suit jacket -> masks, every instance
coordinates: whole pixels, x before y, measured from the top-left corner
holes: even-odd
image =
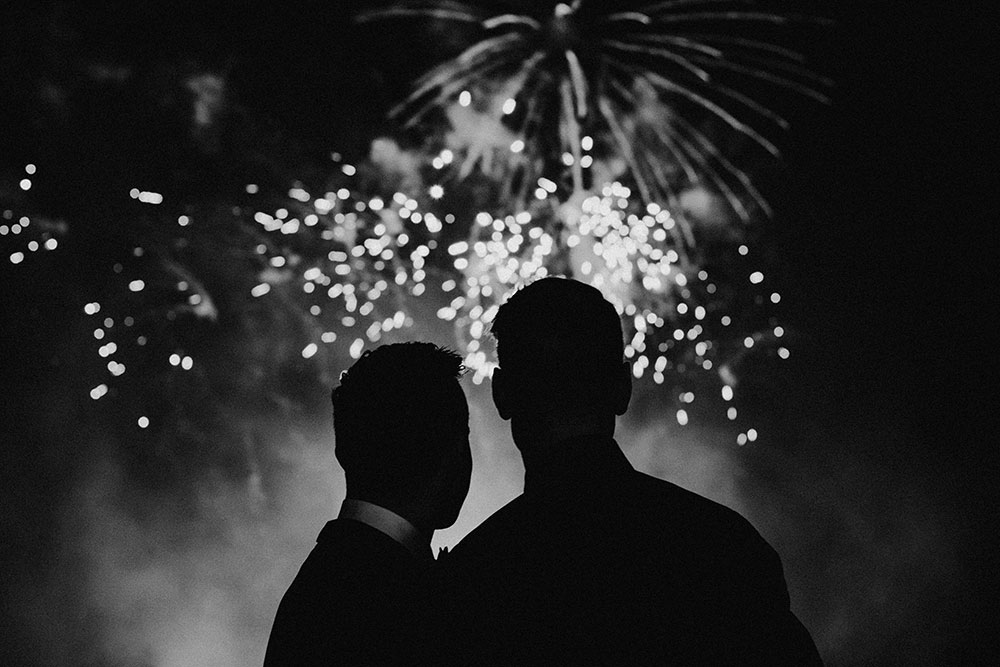
[[[529,466],[524,493],[494,514],[456,546],[443,564],[455,589],[455,628],[461,628],[464,661],[494,664],[729,664],[822,665],[810,635],[789,610],[789,599],[779,557],[751,525],[736,512],[675,485],[635,471],[612,439],[579,440],[561,456]]]
[[[427,582],[434,561],[428,546],[426,558],[418,558],[399,543],[369,525],[349,519],[337,519],[327,523],[319,535],[316,544],[281,601],[272,627],[264,662],[265,667],[309,665],[385,665],[408,664],[427,647],[428,635],[424,624],[429,622]]]

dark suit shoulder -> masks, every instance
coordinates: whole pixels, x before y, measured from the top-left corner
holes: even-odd
[[[538,533],[553,530],[557,532],[604,530],[609,540],[627,535],[645,535],[648,541],[659,543],[695,541],[701,547],[725,552],[738,545],[755,544],[755,550],[766,549],[766,543],[749,521],[732,509],[672,483],[637,471],[632,471],[609,493],[596,492],[588,495],[585,488],[576,496],[567,496],[560,501],[541,501],[523,494],[498,510],[462,540],[452,553],[459,558],[473,558],[480,553],[490,559],[496,558],[498,545],[509,552],[522,541],[538,539]]]
[[[525,522],[530,521],[532,509],[523,494],[512,500],[496,511],[466,536],[451,550],[448,561],[453,561],[456,557],[461,558],[468,557],[483,550],[492,550],[496,541],[509,539],[510,534],[522,531]]]
[[[335,659],[343,664],[360,664],[394,662],[392,638],[401,637],[416,611],[423,607],[421,570],[412,555],[401,545],[373,528],[350,520],[329,521],[283,597],[276,614],[268,644],[264,665],[310,665]]]
[[[638,502],[651,519],[658,515],[670,520],[676,528],[709,535],[728,543],[740,543],[750,540],[764,540],[751,523],[738,512],[722,504],[670,482],[636,471],[633,476],[634,484],[631,490],[634,501]]]
[[[521,496],[499,510],[458,545],[447,562],[457,584],[469,586],[463,615],[473,619],[470,644],[492,647],[484,652],[512,650],[505,637],[533,637],[510,663],[527,662],[662,664],[816,664],[815,647],[791,612],[779,557],[750,523],[736,511],[672,483],[632,470],[614,473],[613,483],[577,484]],[[531,635],[540,627],[547,628],[547,639]]]

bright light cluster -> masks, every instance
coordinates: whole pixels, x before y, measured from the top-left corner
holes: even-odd
[[[437,311],[440,318],[456,322],[467,366],[474,371],[473,380],[478,383],[489,376],[495,364],[487,337],[498,306],[518,287],[546,275],[569,275],[601,290],[621,315],[626,336],[625,354],[637,379],[649,374],[657,385],[665,383],[668,374],[695,368],[707,371],[715,369],[725,378],[730,372],[713,336],[733,321],[708,274],[674,249],[680,246],[674,233],[676,223],[669,211],[655,204],[643,206],[625,185],[613,181],[580,201],[563,204],[558,219],[533,217],[528,211],[499,218],[480,211],[471,227],[468,240],[453,243],[447,248],[460,279],[447,281],[441,289],[454,295],[448,304]],[[761,283],[763,274],[756,271],[748,281],[752,286]]]
[[[13,208],[7,207],[2,210],[2,218],[0,218],[0,243],[3,249],[3,255],[12,266],[22,264],[31,254],[41,251],[54,251],[60,246],[58,237],[64,232],[64,224],[46,219],[36,219],[29,215],[18,215]],[[31,179],[25,178],[19,182],[20,189],[25,192],[29,191],[32,185]],[[35,176],[37,169],[36,165],[28,163],[24,168],[26,175]]]
[[[319,195],[296,183],[275,207],[240,208],[238,216],[259,269],[246,286],[245,299],[272,309],[291,305],[309,321],[309,336],[298,349],[301,359],[325,361],[332,345],[342,346],[351,359],[431,313],[454,325],[456,344],[476,384],[489,377],[496,363],[489,328],[500,304],[517,288],[546,275],[568,275],[598,287],[621,314],[626,338],[625,352],[637,379],[649,377],[653,383],[675,386],[685,373],[708,371],[722,378],[724,401],[731,402],[736,381],[731,362],[783,336],[784,330],[747,330],[720,288],[730,277],[720,276],[718,285],[686,249],[671,211],[654,203],[646,203],[621,182],[610,182],[564,201],[536,200],[531,209],[500,216],[481,211],[465,219],[446,212],[438,190],[427,186],[420,192],[365,193],[356,181],[357,167],[342,164],[336,186]],[[168,321],[184,310],[199,318],[216,319],[215,301],[195,275],[196,269],[167,261],[165,275],[144,275],[134,266],[115,265],[121,296],[112,298],[116,311],[127,305],[150,314],[155,294],[167,287],[178,295],[167,312]],[[120,358],[128,347],[147,345],[146,332],[130,331],[132,317],[113,319],[97,300],[82,307],[96,321],[95,348],[104,370],[91,396],[96,401],[108,394],[127,371]],[[163,353],[162,366],[174,372],[196,372],[211,359],[199,359],[177,346]],[[747,270],[734,290],[759,293],[761,305],[771,293],[762,271]],[[678,391],[676,421],[682,427],[691,421],[695,392]],[[186,215],[173,228],[182,236],[204,227],[196,215]],[[550,193],[555,182],[539,181],[538,187]],[[757,432],[743,431],[741,436],[751,443]],[[729,404],[726,415],[735,421],[736,408]],[[246,187],[247,194],[260,197],[259,189]],[[139,259],[147,252],[137,247],[133,255]],[[777,355],[787,359],[787,348],[780,347]]]
[[[414,325],[412,301],[425,296],[430,285],[435,287],[441,283],[436,255],[442,254],[439,244],[456,218],[451,215],[440,216],[422,208],[416,199],[405,192],[395,192],[391,196],[367,195],[345,186],[316,197],[298,185],[288,195],[302,204],[293,212],[288,206],[269,212],[259,211],[252,217],[273,242],[259,245],[257,251],[267,259],[250,294],[255,298],[287,298],[293,289],[309,304],[307,310],[317,324],[315,339],[302,348],[302,358],[313,358],[323,346],[342,340],[352,358],[359,358],[365,348],[379,343],[387,333]],[[433,201],[444,195],[442,186],[434,185],[425,194]],[[358,170],[352,165],[343,164],[340,171],[350,179]]]

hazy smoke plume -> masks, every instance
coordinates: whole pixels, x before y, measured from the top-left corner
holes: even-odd
[[[91,664],[168,666],[211,665],[225,667],[260,663],[278,601],[325,521],[334,516],[343,494],[343,478],[332,454],[332,437],[320,434],[312,442],[273,442],[262,466],[264,479],[227,480],[208,471],[192,491],[145,490],[129,479],[124,467],[109,459],[92,464],[82,481],[64,522],[68,549],[79,556],[84,577],[74,613],[97,620]],[[738,449],[722,431],[654,419],[644,425],[627,420],[619,430],[619,441],[635,467],[693,490],[744,513],[782,554],[795,610],[811,630],[828,664],[861,664],[888,652],[910,664],[933,662],[934,636],[912,635],[913,627],[954,585],[957,565],[941,518],[927,511],[916,479],[867,462],[828,464],[839,447],[818,438],[809,451],[787,460],[760,444]],[[475,465],[472,489],[457,526],[436,536],[435,546],[451,545],[520,491],[523,468],[505,426],[489,405],[488,391],[470,387],[472,432]]]

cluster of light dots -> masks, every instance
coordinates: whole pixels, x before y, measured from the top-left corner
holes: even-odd
[[[448,280],[441,287],[446,292],[462,288],[437,316],[462,323],[466,336],[466,365],[475,371],[474,380],[488,376],[494,364],[485,352],[485,338],[499,303],[519,286],[552,273],[557,255],[567,253],[574,277],[601,290],[622,316],[628,340],[625,351],[637,379],[649,372],[656,384],[664,383],[667,371],[676,365],[667,351],[683,348],[694,365],[709,371],[718,365],[715,343],[705,329],[713,317],[722,328],[731,325],[732,317],[712,309],[711,297],[718,290],[706,271],[690,264],[674,248],[675,221],[668,211],[652,203],[637,212],[628,187],[616,182],[605,185],[599,194],[584,199],[573,227],[552,233],[525,211],[498,219],[483,211],[477,215],[469,241],[455,242],[448,247],[455,269],[464,275],[461,281]],[[762,284],[764,274],[756,270],[746,278],[751,285]],[[555,184],[539,178],[540,188],[554,192]],[[758,338],[747,336],[743,345],[751,348]],[[779,338],[783,332],[778,326],[774,335]],[[700,281],[702,290],[691,289]],[[779,355],[787,359],[787,350]],[[686,416],[677,419],[686,423]]]
[[[346,345],[352,358],[359,358],[367,345],[378,343],[386,333],[412,326],[413,319],[395,296],[420,297],[428,290],[431,256],[439,243],[435,237],[456,219],[451,214],[440,218],[431,211],[423,211],[415,198],[399,191],[388,197],[364,196],[345,187],[315,197],[298,184],[288,191],[288,206],[253,213],[251,220],[272,242],[255,246],[265,265],[247,296],[252,299],[264,298],[287,286],[281,271],[295,271],[299,290],[312,302],[307,311],[326,327],[300,350],[303,359],[315,357],[323,346],[341,342]],[[92,331],[104,376],[88,393],[95,402],[111,394],[114,382],[126,374],[126,365],[117,359],[129,345],[146,346],[146,336],[128,335],[121,327],[131,327],[135,320],[129,316],[117,322],[106,314],[108,304],[93,301],[84,305],[83,313],[96,321]],[[147,291],[149,276],[128,275],[122,263],[114,265],[115,274],[124,274],[120,283],[122,293],[142,297]],[[188,293],[185,304],[196,313],[209,307],[207,298],[184,279],[176,281],[176,290]],[[178,349],[165,359],[169,368],[184,372],[198,368],[193,357]],[[128,195],[142,204],[161,204],[164,198],[159,193],[133,188]],[[435,183],[424,194],[433,201],[443,196],[443,187]],[[341,163],[338,168],[349,179],[358,172],[352,164]],[[194,224],[190,216],[182,215],[175,220],[180,228]],[[141,415],[136,422],[141,429],[149,427],[149,418]],[[246,194],[258,194],[257,184],[247,184]],[[303,260],[302,248],[293,248],[296,244],[308,247],[309,257]],[[136,246],[132,254],[141,258],[145,249]]]
[[[85,315],[93,317],[97,320],[96,327],[92,331],[93,338],[100,343],[97,353],[102,360],[107,359],[106,363],[103,364],[110,375],[115,378],[122,376],[127,370],[125,364],[114,359],[114,355],[120,351],[118,343],[110,340],[104,341],[110,337],[115,329],[116,322],[114,318],[107,316],[102,319],[97,317],[101,310],[100,302],[89,302],[83,308]],[[101,383],[90,391],[90,397],[97,401],[108,392],[108,385]],[[126,317],[121,323],[126,327],[131,327],[135,320],[131,317]]]
[[[109,382],[124,375],[127,369],[125,364],[114,359],[114,355],[120,352],[121,348],[117,342],[109,340],[100,344],[96,353],[103,360],[108,359],[104,366],[111,378],[96,385],[89,392],[90,399],[97,401],[109,394],[110,390]],[[98,316],[102,310],[101,304],[95,301],[85,304],[83,310],[84,314],[97,320],[97,327],[92,331],[94,339],[100,342],[109,338],[115,330],[116,323],[113,317],[107,316],[102,319]],[[175,353],[170,356],[169,360],[170,366],[180,366],[186,370],[190,370],[193,366],[193,359],[188,356],[182,357]],[[148,416],[142,415],[136,421],[137,426],[142,429],[148,428],[150,424]],[[126,316],[121,322],[126,328],[134,326],[135,320],[130,316]],[[138,336],[134,341],[140,346],[146,345],[147,339],[143,336]]]
[[[55,250],[59,245],[59,241],[48,230],[36,229],[37,225],[33,226],[31,217],[27,215],[16,215],[13,209],[4,209],[0,222],[0,237],[7,237],[7,242],[5,243],[7,259],[11,264],[16,265],[23,263],[28,257],[32,253],[44,250],[49,251]],[[21,190],[27,192],[32,188],[32,181],[30,177],[35,175],[37,171],[36,165],[30,163],[24,166],[24,172],[28,175],[20,181],[19,186]]]
[[[487,344],[488,330],[500,304],[521,285],[554,273],[553,264],[558,252],[567,250],[575,277],[600,288],[621,314],[629,338],[625,350],[636,378],[649,374],[655,383],[662,384],[678,359],[667,351],[683,346],[685,358],[701,369],[724,371],[706,327],[711,316],[724,328],[733,322],[729,315],[711,310],[710,297],[717,291],[706,272],[688,263],[676,250],[676,222],[667,210],[652,203],[635,212],[637,206],[628,187],[616,182],[605,185],[599,193],[584,200],[573,228],[554,231],[526,210],[499,218],[481,211],[472,222],[467,240],[455,241],[441,248],[452,272],[436,285],[450,300],[436,312],[439,319],[455,323],[465,364],[477,384],[488,378],[495,366]],[[294,236],[306,228],[320,228],[320,237],[334,246],[325,257],[301,270],[302,290],[336,302],[351,358],[358,358],[368,344],[378,343],[385,333],[413,323],[404,310],[377,316],[379,298],[394,289],[418,298],[426,291],[428,258],[438,249],[437,236],[455,218],[422,210],[415,199],[399,191],[388,199],[360,197],[346,187],[315,198],[300,187],[288,192],[291,198],[310,205],[314,211],[295,218],[287,209],[257,213],[254,220],[272,234]],[[337,332],[327,331],[301,349],[302,358],[312,358],[324,343],[339,341]],[[439,169],[451,164],[456,156],[447,148],[432,158],[432,166]],[[558,189],[553,181],[540,177],[537,189],[548,197]],[[271,292],[272,284],[263,280],[250,291],[259,298]],[[753,287],[765,283],[763,272],[753,271],[744,278]],[[424,242],[415,242],[403,221],[411,228],[424,226]],[[682,406],[675,414],[679,425],[689,424],[689,411]],[[737,437],[739,443],[753,442],[758,435],[752,428]],[[291,260],[279,254],[268,259],[273,267],[283,267]],[[757,332],[743,341],[748,350],[765,337]],[[441,198],[443,187],[432,184],[426,194],[432,199]],[[309,311],[317,318],[331,306],[314,304]],[[693,391],[678,396],[681,404],[694,402]],[[727,407],[728,419],[737,420],[736,407]],[[723,396],[732,401],[732,385],[725,385]],[[774,327],[774,338],[783,336],[782,327]],[[781,347],[778,356],[788,358],[788,349]],[[776,304],[781,298],[773,292],[770,300]],[[749,249],[743,245],[738,251],[745,256]],[[702,290],[690,289],[700,281]],[[699,294],[709,299],[699,303]]]
[[[303,359],[314,358],[326,345],[343,344],[355,359],[390,332],[413,325],[406,299],[421,298],[430,288],[446,297],[436,316],[455,325],[464,361],[477,385],[490,376],[495,365],[486,339],[499,305],[518,287],[558,271],[557,261],[568,262],[575,277],[600,289],[622,316],[627,338],[625,352],[636,378],[650,375],[654,383],[664,384],[668,373],[693,365],[728,379],[706,327],[713,317],[722,328],[731,325],[732,317],[712,307],[711,295],[717,292],[706,271],[692,264],[678,252],[676,222],[669,211],[653,203],[641,206],[627,186],[613,181],[582,201],[572,221],[556,227],[526,211],[499,217],[480,211],[469,224],[467,239],[446,244],[441,239],[456,217],[424,209],[412,194],[397,191],[390,196],[366,196],[346,186],[315,196],[298,184],[288,191],[288,205],[252,214],[253,223],[272,241],[255,247],[264,267],[247,295],[257,300],[291,285],[312,302],[307,311],[323,325],[300,352]],[[90,390],[95,401],[109,393],[108,382],[124,374],[125,366],[113,358],[118,344],[104,340],[114,324],[107,321],[93,333],[111,378]],[[687,426],[695,394],[689,391],[678,394],[677,424]],[[177,350],[166,359],[171,367],[188,372],[196,366],[192,357]],[[552,179],[538,178],[536,198],[555,196],[558,187]],[[748,350],[766,337],[781,338],[784,330],[776,326],[771,333],[747,335],[743,344]],[[431,167],[444,170],[457,156],[447,148],[432,158]],[[433,203],[444,195],[443,185],[431,184],[421,196]],[[161,203],[161,196],[135,189],[131,195],[142,203]],[[137,276],[125,282],[130,293],[143,292],[147,283]],[[766,282],[763,272],[753,271],[744,280],[758,289]],[[738,434],[737,443],[743,445],[759,438],[752,428]],[[339,165],[348,180],[358,172],[352,164]],[[723,400],[733,401],[733,385],[723,385]],[[101,308],[95,301],[84,308],[87,315],[96,315]],[[737,409],[731,405],[726,410],[727,419],[736,421]],[[197,307],[202,297],[192,292],[188,304]],[[180,228],[193,224],[189,216],[178,217]],[[778,347],[778,357],[788,359],[788,348]],[[246,193],[258,194],[258,185],[247,184]],[[145,415],[137,422],[142,429],[150,424]],[[770,301],[777,304],[781,296],[771,292]],[[191,288],[185,281],[179,281],[178,290]],[[289,283],[286,272],[292,271],[297,279]],[[745,256],[750,250],[742,245],[738,253]]]
[[[283,281],[275,271],[295,267],[298,287],[312,302],[308,312],[325,326],[316,340],[308,342],[301,350],[302,358],[313,358],[324,346],[343,340],[352,358],[359,358],[368,344],[377,344],[387,333],[412,326],[413,318],[399,301],[425,295],[430,282],[428,270],[441,232],[456,219],[449,214],[442,217],[422,209],[417,199],[400,191],[388,197],[365,196],[345,186],[316,197],[300,185],[289,190],[288,197],[301,205],[293,211],[287,206],[270,211],[257,211],[252,218],[276,242],[257,245],[257,252],[266,258],[266,266],[249,295],[258,299],[272,293]],[[434,201],[444,196],[443,185],[431,184],[423,194]],[[442,169],[455,158],[447,149],[433,159]],[[352,164],[341,163],[340,171],[350,179],[358,172]],[[290,248],[301,240],[308,245],[309,258]],[[246,186],[248,194],[257,194],[257,185]],[[330,156],[339,161],[339,154]]]
[[[111,383],[125,375],[128,369],[124,363],[115,359],[115,355],[124,355],[130,346],[144,347],[148,342],[147,335],[136,335],[128,330],[135,325],[135,318],[128,314],[118,320],[109,315],[104,316],[101,302],[93,301],[84,305],[83,314],[96,318],[96,327],[92,331],[93,339],[98,342],[97,354],[101,361],[101,366],[109,376],[91,389],[88,394],[95,402],[112,393]],[[196,315],[203,316],[214,314],[214,307],[206,297],[185,280],[178,280],[175,285],[177,291],[185,295],[183,305]],[[132,187],[128,196],[142,204],[158,205],[164,203],[163,195],[157,192]],[[191,371],[195,366],[193,357],[178,351],[167,356],[166,361],[169,366],[184,371]],[[148,287],[146,278],[131,276],[121,282],[122,290],[134,295],[141,295]],[[189,215],[179,215],[175,220],[178,227],[189,227],[193,221]],[[144,429],[149,427],[150,419],[144,415],[137,418],[138,427]],[[142,257],[146,250],[138,245],[131,250],[134,257]],[[122,274],[126,268],[120,262],[113,265],[114,274]],[[168,309],[167,317],[172,320],[176,313]],[[55,239],[51,239],[53,249]],[[141,303],[137,309],[143,310]],[[111,340],[115,336],[118,340]]]
[[[580,148],[583,152],[579,160],[579,166],[585,170],[594,164],[594,157],[588,153],[594,148],[594,139],[590,136],[582,136],[580,142]],[[542,184],[546,181],[551,184],[551,180],[542,177],[534,192],[536,199],[544,199],[555,192],[555,187],[553,183],[551,189]],[[504,117],[513,114],[517,107],[517,102],[515,98],[507,97],[500,104],[500,111]],[[457,97],[458,104],[463,107],[469,107],[473,101],[473,94],[468,90],[462,90]],[[516,154],[522,153],[527,146],[524,139],[516,138],[511,143],[508,148],[511,153]],[[561,163],[566,167],[573,167],[576,163],[576,158],[571,152],[565,151],[560,156]],[[451,163],[451,157],[445,159],[443,155],[433,160],[432,165],[439,170]],[[446,149],[445,153],[452,155],[452,151]]]

